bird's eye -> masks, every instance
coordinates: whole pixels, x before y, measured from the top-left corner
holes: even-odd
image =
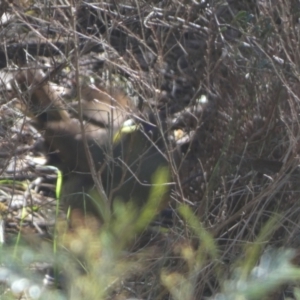
[[[143,128],[146,133],[150,135],[153,135],[153,132],[155,128],[155,126],[151,124],[147,123],[143,123]]]

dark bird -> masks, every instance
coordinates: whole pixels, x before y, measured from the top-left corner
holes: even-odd
[[[159,168],[164,167],[169,170],[169,164],[165,149],[165,137],[151,120],[138,122],[129,132],[124,133],[128,127],[122,127],[124,122],[135,109],[130,99],[120,92],[109,93],[105,90],[94,87],[82,88],[82,116],[88,121],[83,122],[84,134],[79,119],[72,118],[65,105],[48,82],[45,82],[45,75],[40,71],[30,70],[20,72],[15,78],[23,97],[23,102],[28,115],[33,116],[35,127],[42,132],[50,152],[57,151],[61,162],[60,167],[63,173],[64,181],[61,199],[65,208],[94,215],[103,220],[103,204],[108,198],[108,203],[112,203],[115,198],[125,202],[132,200],[137,209],[141,208],[148,200],[152,188],[152,184],[155,180],[154,175]],[[105,199],[96,192],[94,177],[91,172],[91,163],[88,158],[85,145],[88,146],[93,167],[102,184],[105,194]],[[167,200],[170,189],[169,186],[156,196]]]

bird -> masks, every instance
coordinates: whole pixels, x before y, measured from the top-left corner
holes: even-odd
[[[33,118],[33,125],[43,134],[48,152],[57,152],[60,160],[59,167],[63,174],[63,186],[61,194],[61,199],[64,209],[94,216],[103,221],[107,212],[103,209],[103,202],[108,200],[113,205],[116,199],[124,203],[132,202],[138,212],[147,202],[153,189],[156,174],[161,170],[166,170],[167,175],[163,182],[158,183],[167,186],[156,196],[162,198],[162,203],[157,209],[164,206],[168,199],[170,190],[169,186],[170,174],[169,161],[166,149],[166,138],[162,129],[153,122],[155,118],[153,114],[148,121],[144,119],[126,127],[124,123],[129,117],[136,110],[131,101],[125,94],[119,91],[112,92],[94,86],[82,88],[82,114],[86,121],[82,123],[68,112],[65,105],[51,86],[45,79],[45,75],[41,70],[20,71],[14,78],[23,104],[25,113]],[[91,169],[90,162],[86,152],[85,145],[88,147],[93,167],[102,185],[106,199],[101,199],[103,195],[99,195]],[[80,114],[73,109],[73,115]]]

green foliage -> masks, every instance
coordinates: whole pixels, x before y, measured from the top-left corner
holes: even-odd
[[[20,288],[20,294],[29,293],[34,286],[39,290],[36,294],[41,294],[43,289],[41,279],[36,276],[33,265],[39,262],[47,263],[57,268],[57,276],[62,273],[67,280],[63,283],[68,290],[69,295],[55,291],[55,297],[75,299],[106,299],[107,295],[135,270],[141,268],[141,264],[134,261],[124,259],[124,252],[136,236],[148,226],[157,213],[157,207],[159,206],[166,188],[165,183],[168,179],[169,170],[162,168],[153,175],[154,186],[148,201],[142,211],[138,211],[132,202],[126,203],[115,201],[114,206],[114,214],[109,223],[104,224],[100,231],[93,228],[93,220],[87,219],[87,227],[76,228],[74,232],[70,232],[66,223],[57,222],[53,248],[50,242],[36,240],[27,242],[22,238],[21,231],[12,247],[1,247],[0,264],[6,267],[2,269],[8,274],[6,281],[11,290],[18,281],[25,277],[28,282],[24,287]],[[43,293],[42,299],[49,299],[54,296],[54,291],[47,291]]]
[[[57,232],[57,247],[54,253],[51,244],[45,241],[27,245],[19,241],[13,252],[7,247],[1,247],[0,252],[0,281],[4,278],[10,289],[8,299],[13,299],[19,290],[18,294],[33,293],[40,296],[32,299],[50,299],[55,296],[59,299],[106,299],[114,291],[122,289],[122,283],[131,278],[137,272],[149,272],[148,277],[153,270],[146,267],[144,259],[148,248],[138,250],[139,254],[133,254],[127,257],[126,250],[134,238],[138,234],[148,226],[155,214],[154,208],[157,203],[156,196],[160,191],[153,191],[151,198],[139,218],[130,204],[117,203],[114,218],[99,231],[93,231],[92,222],[88,228],[79,228],[72,232],[68,231],[65,224],[59,222]],[[156,271],[160,276],[160,283],[174,299],[194,299],[197,287],[197,280],[208,267],[218,279],[221,289],[218,295],[218,299],[260,299],[284,284],[300,280],[300,269],[294,266],[290,262],[294,255],[293,251],[269,248],[263,252],[262,243],[267,240],[274,228],[278,218],[273,218],[266,224],[255,242],[245,248],[246,254],[234,262],[235,267],[227,276],[223,272],[220,263],[220,252],[212,235],[206,230],[193,213],[186,205],[180,205],[178,211],[186,223],[185,229],[199,241],[198,246],[184,242],[178,243],[179,255],[188,268],[183,273],[180,269],[170,270],[162,265]],[[41,279],[36,273],[34,266],[38,262],[46,263],[57,267],[57,277],[63,274],[68,293],[54,290],[43,291]],[[157,181],[165,179],[164,171],[160,171],[156,176]],[[153,189],[160,189],[159,185]]]
[[[248,300],[260,299],[265,296],[280,289],[280,287],[284,284],[295,282],[300,279],[300,268],[293,266],[290,262],[294,255],[294,253],[288,250],[282,250],[268,249],[261,255],[259,264],[251,269],[250,273],[245,277],[243,271],[243,266],[239,269],[234,270],[233,276],[228,280],[224,281],[223,286],[223,293],[220,294],[220,299],[228,300],[231,299],[250,299]],[[246,266],[247,261],[243,262]]]

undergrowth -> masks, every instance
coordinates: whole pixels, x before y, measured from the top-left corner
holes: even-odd
[[[299,2],[294,0],[250,1],[141,1],[75,1],[71,4],[53,0],[46,3],[42,1],[5,1],[0,6],[0,76],[1,80],[0,111],[0,159],[1,263],[0,276],[1,299],[29,298],[53,299],[187,299],[300,299],[299,284],[299,131],[300,98],[299,79]],[[42,167],[46,162],[41,136],[21,112],[19,95],[13,94],[13,80],[17,70],[28,68],[43,70],[46,75],[45,81],[56,87],[63,101],[71,106],[77,91],[91,85],[121,86],[146,116],[149,111],[159,119],[159,112],[165,112],[170,140],[165,141],[172,172],[173,191],[169,208],[172,212],[172,221],[168,228],[153,225],[156,214],[153,201],[141,214],[136,215],[134,207],[116,203],[114,214],[100,230],[93,220],[87,220],[87,225],[70,231],[65,217],[57,217],[55,196],[56,170]],[[173,161],[173,143],[180,149],[181,163],[177,166]],[[43,284],[45,269],[50,269],[52,286]],[[39,236],[51,231],[51,242]]]

